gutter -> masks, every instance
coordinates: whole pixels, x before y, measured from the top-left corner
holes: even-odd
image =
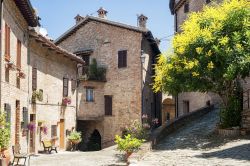
[[[4,74],[2,72],[2,70],[3,57],[4,57],[2,54],[2,47],[3,39],[3,35],[1,35],[0,42],[0,50],[1,54],[0,52],[1,57],[0,70],[0,75]],[[3,34],[3,28],[2,24],[3,16],[3,1],[5,0],[1,0],[0,5],[0,15],[1,19],[0,22],[1,34]],[[0,77],[0,109],[2,105],[1,98],[2,100],[2,92],[1,94],[2,90],[2,77]]]

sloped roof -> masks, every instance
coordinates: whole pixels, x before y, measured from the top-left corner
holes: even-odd
[[[65,50],[58,46],[57,46],[51,41],[45,37],[40,34],[38,34],[33,28],[29,30],[29,35],[30,37],[35,39],[37,43],[38,42],[41,43],[43,47],[45,47],[56,52],[59,55],[61,55],[65,57],[71,59],[69,60],[75,61],[79,63],[83,64],[85,63],[82,58],[79,57],[74,54],[72,54],[72,53]]]
[[[174,14],[175,0],[169,0],[169,7],[172,15],[173,14]]]
[[[135,31],[139,32],[144,33],[148,32],[148,30],[144,28],[138,27],[133,26],[117,22],[112,21],[105,19],[100,18],[91,16],[86,16],[84,19],[75,25],[67,31],[54,41],[55,44],[59,44],[60,43],[75,32],[84,25],[88,22],[91,21],[95,21],[111,25],[127,29],[134,31]]]
[[[40,25],[38,19],[38,17],[37,17],[33,8],[29,0],[14,0],[14,1],[16,5],[19,9],[23,16],[27,22],[29,26],[34,27],[38,26]]]

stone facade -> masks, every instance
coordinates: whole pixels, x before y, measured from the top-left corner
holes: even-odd
[[[8,106],[10,109],[10,116],[11,124],[10,122],[11,132],[11,145],[15,145],[15,143],[20,143],[23,148],[27,148],[27,137],[22,134],[22,128],[21,124],[23,121],[23,109],[29,107],[29,97],[28,78],[20,79],[20,88],[18,88],[17,83],[17,78],[18,70],[15,69],[8,72],[7,65],[8,62],[5,59],[5,31],[6,33],[5,25],[7,24],[10,28],[10,62],[13,62],[14,65],[16,65],[17,57],[17,40],[21,41],[21,57],[22,55],[21,64],[21,70],[25,73],[26,77],[28,75],[27,56],[28,56],[27,51],[27,44],[28,42],[27,37],[27,33],[28,25],[21,13],[14,2],[15,1],[9,0],[5,0],[3,3],[3,10],[1,24],[1,70],[1,96],[0,94],[1,100],[1,106],[2,112],[8,104]]]
[[[220,98],[217,94],[212,93],[188,92],[184,92],[186,93],[181,93],[177,95],[176,102],[176,107],[178,111],[177,116],[181,116],[189,112],[191,112],[201,108],[204,107],[209,104],[213,104],[217,106],[221,103],[221,99]],[[183,23],[187,18],[189,13],[192,12],[196,12],[201,11],[204,6],[205,5],[210,4],[205,0],[187,0],[189,1],[183,0],[172,0],[174,4],[173,8],[171,10],[174,15],[175,19],[175,32],[181,32],[181,26]],[[188,4],[189,11],[185,12],[184,7],[187,2]]]
[[[151,118],[160,117],[160,94],[157,95],[152,92],[150,84],[152,83],[152,63],[154,62],[156,55],[152,47],[141,29],[137,27],[129,28],[124,24],[117,26],[115,22],[110,22],[106,19],[92,18],[83,25],[81,20],[75,27],[79,27],[77,30],[61,40],[56,40],[56,44],[70,52],[75,52],[79,50],[94,50],[90,55],[90,62],[96,58],[98,66],[106,67],[106,81],[102,82],[92,81],[82,81],[79,87],[79,95],[78,129],[83,131],[84,139],[88,139],[95,129],[100,133],[101,137],[102,147],[105,147],[114,144],[114,138],[116,134],[121,134],[124,128],[130,125],[132,121],[136,120],[141,121],[142,109],[142,105],[144,105],[143,112],[148,114]],[[118,68],[118,51],[122,50],[127,50],[127,67],[122,68]],[[104,96],[107,95],[112,96],[112,115],[110,116],[105,115],[105,103]],[[94,89],[94,102],[86,102],[86,88],[90,87]],[[140,59],[142,49],[146,58],[144,65],[145,70],[142,72],[141,60]],[[142,93],[142,73],[144,82],[143,87],[143,96]]]
[[[42,40],[31,35],[31,28],[24,13],[21,12],[25,6],[19,6],[14,0],[5,0],[3,3],[3,9],[1,23],[1,58],[0,69],[1,75],[0,98],[1,110],[5,112],[9,117],[11,130],[11,139],[10,146],[20,144],[23,152],[38,152],[38,150],[43,150],[41,146],[41,140],[46,139],[52,139],[52,133],[51,129],[52,125],[56,126],[53,132],[54,134],[53,138],[60,147],[60,149],[65,150],[67,146],[67,135],[75,128],[76,120],[76,89],[72,90],[72,83],[75,83],[77,75],[77,63],[83,63],[83,60],[68,52],[56,46],[50,40],[40,36],[44,40]],[[42,91],[43,100],[35,103],[32,102],[32,96],[33,92],[32,87],[33,79],[32,70],[33,66],[37,68],[37,90]],[[63,84],[63,78],[66,77],[69,79],[68,94],[71,98],[71,103],[67,106],[62,106]],[[5,55],[6,49],[6,32],[6,27],[10,27],[10,60],[6,59]],[[21,49],[21,65],[18,69],[17,58],[19,52],[18,39],[20,41]],[[34,133],[27,130],[27,124],[31,122],[36,125]],[[43,126],[48,128],[46,136],[40,131],[41,127],[38,122],[43,122]],[[32,31],[32,34],[39,36],[36,31]],[[23,0],[24,4],[29,2],[24,0]],[[20,77],[20,73],[23,73],[23,77]],[[35,28],[39,31],[39,26]]]

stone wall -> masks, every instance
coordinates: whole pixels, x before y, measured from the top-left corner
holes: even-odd
[[[5,79],[6,63],[4,55],[5,55],[5,23],[11,28],[10,35],[10,53],[11,61],[16,65],[17,45],[17,39],[21,41],[22,44],[21,49],[21,54],[22,58],[21,63],[21,70],[28,76],[27,55],[27,30],[28,26],[26,22],[18,9],[15,4],[13,0],[5,0],[3,3],[3,15],[1,31],[1,74],[1,101],[0,99],[1,105],[1,109],[3,112],[5,103],[10,105],[11,109],[11,139],[10,146],[15,145],[15,142],[21,144],[22,149],[27,150],[27,137],[22,134],[23,129],[21,127],[21,123],[23,120],[23,107],[28,108],[29,104],[28,97],[28,78],[20,79],[20,90],[17,86],[17,75],[18,71],[16,70],[12,71],[11,69],[9,72],[9,83]],[[16,114],[16,101],[20,101],[20,114]],[[20,132],[16,133],[16,128]],[[16,135],[19,138],[15,139]]]
[[[35,151],[42,150],[41,140],[45,140],[56,139],[51,136],[51,126],[56,124],[57,128],[56,145],[58,145],[62,150],[66,150],[66,145],[67,139],[66,130],[71,131],[75,128],[76,118],[76,90],[72,90],[72,79],[76,81],[76,63],[65,57],[61,54],[57,54],[56,52],[49,50],[38,42],[36,42],[33,38],[30,42],[30,71],[29,75],[32,79],[32,67],[37,67],[37,89],[43,91],[43,101],[37,101],[36,104],[32,104],[30,108],[36,116],[36,125],[40,121],[44,121],[43,125],[48,127],[48,135],[41,134],[39,126],[37,129],[36,136]],[[71,99],[71,104],[65,107],[62,103],[63,93],[63,77],[69,78],[69,88],[68,95]],[[62,119],[64,122],[64,130],[61,134],[60,127]],[[62,136],[63,135],[64,139],[64,143],[60,144]],[[31,86],[30,87],[30,91],[32,91]],[[30,85],[32,84],[30,81]]]
[[[108,146],[114,143],[113,141],[115,134],[121,134],[125,126],[130,125],[132,121],[136,120],[141,121],[141,63],[140,59],[142,46],[142,34],[134,31],[94,21],[90,21],[84,25],[69,37],[58,45],[73,53],[74,52],[82,48],[87,49],[92,49],[95,51],[90,55],[91,59],[96,58],[98,65],[107,67],[107,75],[106,73],[107,81],[104,83],[84,83],[94,87],[94,102],[89,103],[85,101],[85,88],[81,85],[80,90],[81,96],[79,96],[80,104],[79,111],[79,115],[86,117],[99,114],[104,110],[104,95],[111,95],[113,102],[113,116],[104,116],[103,121],[95,123],[102,123],[103,129],[102,141],[103,147]],[[127,68],[118,68],[118,50],[127,50]],[[150,112],[152,107],[153,99],[152,91],[149,93],[149,84],[152,80],[146,80],[147,85],[145,94],[149,96],[144,98],[147,103],[145,109],[151,109],[146,112]],[[145,46],[145,53],[148,54],[148,62],[145,68],[150,72],[152,52],[148,43],[144,40]],[[146,79],[150,79],[148,75]],[[144,73],[145,78],[147,73]]]

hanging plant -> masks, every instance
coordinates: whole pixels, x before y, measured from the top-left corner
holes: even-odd
[[[26,78],[26,74],[22,71],[20,70],[18,73],[18,78],[25,79]]]
[[[27,125],[27,127],[30,132],[34,132],[36,127],[35,123],[31,122]]]
[[[14,62],[7,62],[6,64],[6,68],[10,70],[16,70],[16,65],[15,67]]]
[[[62,100],[62,105],[67,106],[69,104],[71,104],[71,98],[69,97],[64,97]]]
[[[35,103],[36,101],[37,100],[41,102],[42,100],[43,102],[43,91],[41,90],[35,90],[37,91],[33,91],[32,96],[32,102]]]

